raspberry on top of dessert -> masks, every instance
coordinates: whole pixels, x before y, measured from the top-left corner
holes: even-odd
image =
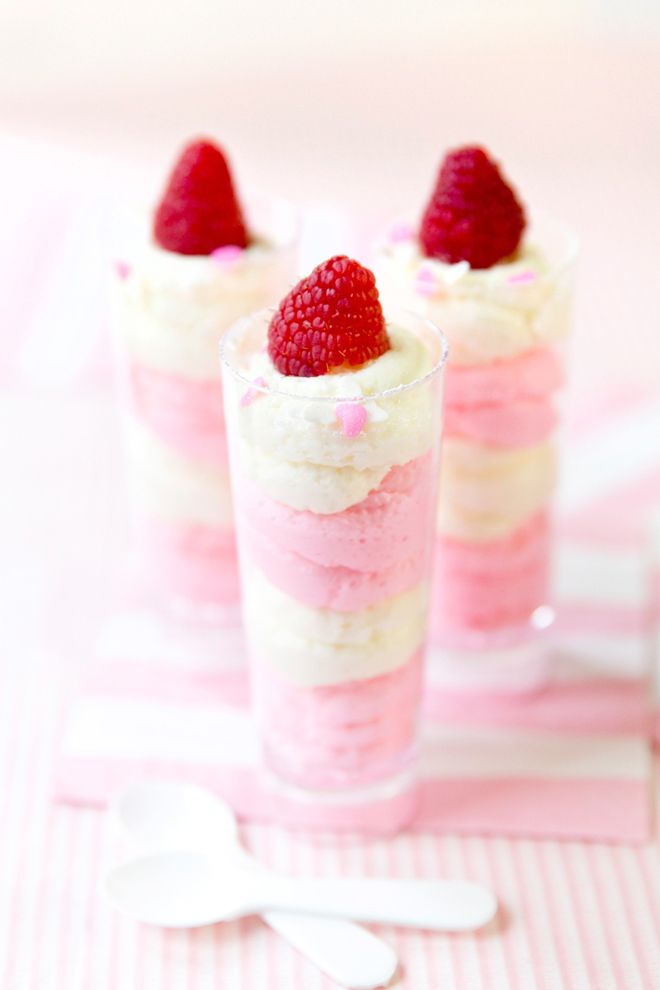
[[[390,346],[374,275],[370,270],[344,255],[337,255],[320,264],[306,277],[301,280],[282,301],[270,324],[268,336],[268,353],[280,374],[301,377],[314,377],[338,370],[359,366],[385,353]]]
[[[450,264],[465,261],[474,269],[489,268],[514,254],[518,247],[526,224],[524,209],[496,163],[485,150],[477,146],[465,146],[449,152],[442,162],[432,194],[424,213],[419,232],[419,240],[426,255]]]
[[[275,499],[300,510],[330,515],[362,500],[381,483],[394,464],[402,464],[423,455],[432,445],[434,389],[420,384],[444,358],[437,334],[406,325],[405,321],[385,322],[373,274],[353,260],[341,255],[324,262],[293,288],[274,313],[257,313],[252,319],[252,334],[235,334],[224,351],[223,363],[237,371],[240,384],[235,393],[241,437],[250,438],[243,451],[244,471]]]
[[[231,174],[224,152],[216,145],[204,138],[192,142],[184,148],[175,165],[154,216],[153,232],[156,242],[166,250],[183,255],[210,255],[213,251],[226,246],[247,247],[249,239],[241,207],[237,199]]]

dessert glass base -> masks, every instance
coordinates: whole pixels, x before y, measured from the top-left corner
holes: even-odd
[[[435,688],[450,691],[490,694],[526,694],[542,689],[550,679],[552,667],[552,627],[555,616],[553,608],[545,604],[535,610],[527,625],[487,632],[471,631],[450,632],[437,636],[428,653],[429,680]]]
[[[373,835],[393,835],[403,830],[414,820],[419,804],[419,793],[412,754],[409,768],[387,778],[358,787],[334,790],[305,788],[288,783],[267,766],[267,754],[264,754],[264,767],[261,785],[274,818],[291,826],[323,832],[355,832]]]

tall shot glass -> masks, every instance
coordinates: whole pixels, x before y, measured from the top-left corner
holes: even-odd
[[[227,246],[208,255],[182,255],[161,249],[140,230],[135,247],[118,267],[118,287],[115,317],[118,367],[138,584],[165,613],[178,619],[223,625],[239,619],[239,585],[223,404],[218,381],[217,353],[221,337],[238,318],[277,301],[294,280],[297,261],[297,223],[291,207],[285,200],[256,198],[248,202],[248,226],[253,238],[246,249]]]
[[[265,351],[269,314],[263,311],[237,323],[222,341],[221,360],[242,585],[242,605],[256,715],[266,779],[278,794],[303,801],[312,812],[307,824],[391,830],[401,827],[414,813],[414,781],[436,505],[446,341],[431,322],[409,313],[394,314],[387,324],[391,340],[407,338],[423,357],[423,374],[380,392],[363,393],[358,374],[351,371],[309,378],[254,373],[270,361]],[[365,812],[376,801],[381,819],[366,824]]]
[[[400,232],[382,249],[377,269],[384,302],[405,306],[441,324],[449,339],[450,353],[446,376],[445,419],[435,569],[430,621],[434,681],[462,689],[520,691],[534,687],[548,678],[550,662],[550,632],[554,615],[552,586],[554,493],[559,460],[558,425],[560,420],[558,402],[565,379],[565,348],[571,325],[572,291],[577,244],[573,233],[548,218],[536,218],[516,256],[487,269],[471,269],[466,261],[451,266],[424,256],[412,232],[406,239]]]

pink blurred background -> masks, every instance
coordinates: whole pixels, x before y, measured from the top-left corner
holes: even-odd
[[[0,194],[5,223],[32,224],[48,209],[64,234],[72,205],[84,202],[88,215],[123,201],[151,202],[157,195],[176,148],[191,135],[207,132],[228,148],[240,186],[297,199],[319,230],[314,250],[351,250],[365,255],[371,236],[387,218],[403,210],[420,210],[443,151],[454,143],[484,142],[502,162],[528,204],[563,218],[576,228],[582,240],[578,332],[574,348],[574,387],[588,390],[606,385],[656,385],[659,350],[653,316],[657,307],[660,147],[660,6],[652,0],[441,3],[431,0],[312,3],[258,0],[237,4],[192,0],[184,5],[118,0],[108,9],[74,0],[64,5],[6,0],[0,9],[0,168],[5,173]]]

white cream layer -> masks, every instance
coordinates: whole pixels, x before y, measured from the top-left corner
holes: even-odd
[[[556,450],[551,441],[525,448],[510,450],[488,447],[455,438],[448,438],[443,441],[441,478],[440,483],[439,531],[445,536],[468,541],[483,541],[502,538],[510,534],[547,504],[554,488],[556,475]]]
[[[385,305],[411,309],[436,323],[449,338],[449,363],[457,365],[473,365],[516,356],[535,347],[563,339],[569,331],[571,285],[566,270],[550,264],[538,247],[524,243],[513,260],[502,262],[489,269],[471,269],[466,261],[451,265],[427,257],[421,252],[416,239],[410,239],[384,245],[379,255],[376,267],[381,295]]]
[[[277,303],[291,286],[294,259],[289,248],[256,242],[229,261],[217,260],[209,256],[188,256],[166,251],[153,244],[147,245],[129,264],[129,276],[119,283],[116,322],[125,346],[133,360],[161,370],[206,380],[218,377],[218,346],[223,333],[238,319],[252,312]]]
[[[363,500],[373,488],[377,487],[393,465],[406,463],[424,454],[432,445],[439,426],[435,412],[439,404],[429,381],[391,395],[369,398],[381,392],[422,379],[432,369],[432,357],[425,343],[404,327],[388,326],[391,349],[377,359],[354,371],[307,378],[286,377],[277,372],[266,352],[253,354],[246,373],[251,380],[260,379],[270,391],[259,393],[249,405],[240,405],[246,386],[238,381],[224,391],[228,417],[238,417],[241,469],[269,496],[298,510],[306,509],[322,514],[339,512]],[[346,437],[336,411],[338,401],[363,396],[368,419],[358,436]]]
[[[406,663],[423,642],[426,624],[427,587],[424,582],[406,592],[364,609],[352,612],[339,612],[328,609],[316,609],[300,603],[271,584],[257,568],[251,566],[243,571],[244,608],[251,644],[259,659],[270,664],[288,679],[306,687],[329,685],[371,678],[394,670]]]
[[[233,526],[233,518],[229,474],[226,469],[195,461],[179,454],[163,442],[135,417],[127,416],[125,425],[130,474],[130,483],[135,502],[143,511],[173,522],[190,523],[222,528]]]

